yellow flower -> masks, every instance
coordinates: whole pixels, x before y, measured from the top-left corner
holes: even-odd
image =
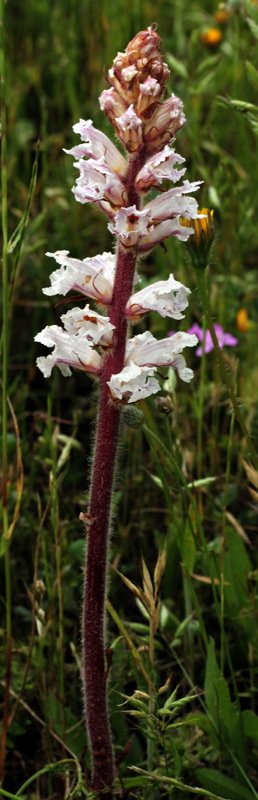
[[[212,48],[213,48],[217,47],[220,43],[223,37],[222,32],[217,28],[209,28],[201,33],[200,36],[201,42],[206,45]]]
[[[250,322],[248,318],[248,314],[245,308],[240,308],[237,314],[236,321],[236,325],[238,329],[242,332],[246,333],[250,328]]]
[[[203,245],[205,245],[206,249],[210,247],[213,237],[213,227],[214,229],[213,218],[214,213],[213,209],[201,208],[198,213],[205,215],[205,217],[194,219],[187,219],[183,217],[180,218],[180,223],[186,227],[194,228],[194,234],[190,237],[189,244],[194,245],[197,250]]]

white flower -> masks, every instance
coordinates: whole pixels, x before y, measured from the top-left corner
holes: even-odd
[[[69,251],[61,250],[54,253],[47,252],[46,255],[55,258],[56,262],[61,265],[60,269],[54,271],[50,276],[51,286],[43,289],[43,293],[50,296],[58,294],[65,295],[71,290],[79,292],[104,304],[110,304],[112,297],[116,260],[115,255],[109,252],[80,260],[76,258],[69,257]]]
[[[155,371],[154,369],[146,368],[141,368],[133,363],[131,363],[119,373],[113,375],[107,385],[108,385],[113,399],[126,403],[130,403],[138,401],[158,392],[160,388],[158,381],[152,377]]]
[[[160,185],[164,179],[170,180],[174,183],[181,179],[186,170],[185,168],[180,170],[176,169],[174,165],[183,163],[186,160],[167,145],[159,152],[151,156],[139,172],[136,179],[136,187],[138,191],[147,191],[149,188]]]
[[[183,319],[183,312],[188,305],[188,297],[190,290],[184,286],[181,282],[177,281],[171,273],[169,277],[166,281],[159,281],[147,286],[131,296],[126,307],[126,316],[131,319],[136,319],[145,313],[150,310],[158,312],[162,317],[168,317],[176,319]]]
[[[91,159],[87,161],[81,159],[73,165],[80,170],[80,175],[75,184],[72,190],[77,201],[82,203],[91,202],[97,202],[104,211],[112,218],[114,213],[112,206],[120,206],[126,203],[127,197],[125,188],[122,182],[112,170],[107,165],[104,156],[97,160]],[[103,204],[103,200],[108,202]]]
[[[88,304],[82,309],[77,307],[70,310],[61,316],[62,321],[65,329],[69,334],[79,335],[95,345],[101,345],[106,347],[111,345],[113,337],[114,325],[110,323],[109,318],[101,315],[91,309]]]
[[[153,247],[158,242],[171,235],[186,242],[190,235],[194,232],[192,228],[181,225],[181,217],[192,219],[199,217],[197,201],[192,197],[185,196],[192,191],[198,191],[201,181],[191,182],[185,180],[181,186],[173,188],[158,196],[140,211],[134,205],[126,208],[121,208],[114,216],[114,220],[108,226],[109,230],[118,236],[124,248],[137,246],[138,252],[145,252]]]
[[[171,366],[178,371],[180,378],[184,381],[189,382],[194,375],[191,369],[186,368],[185,359],[181,354],[184,347],[193,346],[198,342],[197,338],[193,335],[182,332],[178,332],[172,336],[161,340],[156,340],[150,332],[146,331],[145,333],[137,335],[128,341],[126,351],[126,363],[132,362],[137,365],[143,367]]]
[[[127,170],[127,164],[126,160],[107,136],[93,126],[92,120],[86,120],[80,119],[80,122],[74,125],[73,128],[74,132],[80,134],[81,138],[84,144],[71,148],[70,150],[64,149],[65,152],[79,158],[86,156],[97,160],[104,157],[106,165],[121,177],[125,177]]]
[[[112,397],[118,401],[131,403],[158,392],[160,388],[158,382],[153,376],[158,366],[172,366],[178,373],[180,378],[185,382],[189,382],[193,376],[193,371],[186,367],[186,362],[181,353],[185,346],[194,346],[198,341],[196,336],[181,332],[161,340],[156,340],[149,331],[134,337],[128,341],[126,349],[126,359],[125,366],[122,371],[112,376],[108,384]]]
[[[194,233],[194,228],[181,225],[181,215],[177,216],[159,223],[152,227],[146,236],[142,237],[138,247],[139,252],[146,252],[152,248],[156,244],[171,236],[175,237],[181,241],[188,241],[189,237]]]
[[[150,224],[150,214],[149,207],[140,211],[134,205],[126,208],[122,208],[115,214],[114,221],[108,225],[109,230],[118,237],[125,248],[135,246],[142,237],[147,234],[152,228]]]
[[[65,331],[57,325],[52,325],[45,328],[35,336],[35,341],[45,344],[48,347],[54,347],[53,352],[46,357],[42,356],[37,359],[37,365],[45,377],[49,377],[52,371],[53,367],[57,365],[64,376],[71,376],[71,367],[97,375],[100,374],[102,366],[102,358],[94,349],[91,342],[84,337],[76,335],[72,335]]]
[[[148,207],[151,213],[151,218],[154,223],[170,219],[179,215],[190,219],[199,216],[198,211],[198,205],[196,200],[191,197],[185,197],[186,194],[197,191],[201,185],[202,181],[189,182],[187,179],[181,186],[172,188],[158,196],[150,203]]]

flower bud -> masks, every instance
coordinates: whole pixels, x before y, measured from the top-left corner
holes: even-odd
[[[140,32],[130,41],[124,53],[118,53],[108,74],[109,83],[123,99],[127,106],[133,104],[135,108],[136,113],[142,117],[148,116],[149,108],[156,104],[163,91],[164,86],[169,76],[169,68],[162,60],[160,53],[160,47],[161,41],[159,36],[153,28],[149,27],[148,29]]]

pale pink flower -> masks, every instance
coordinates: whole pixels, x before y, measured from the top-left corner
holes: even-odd
[[[117,129],[116,119],[121,117],[125,112],[127,108],[127,105],[113,87],[107,90],[103,90],[99,98],[100,107],[107,115],[112,125],[114,125]]]
[[[149,75],[147,79],[142,83],[139,84],[139,97],[137,103],[137,109],[138,113],[142,114],[154,104],[162,94],[162,87],[158,80]]]
[[[180,98],[172,94],[171,97],[157,105],[157,107],[151,116],[149,121],[146,121],[145,130],[145,140],[147,144],[147,152],[149,153],[158,151],[166,144],[170,142],[175,136],[177,132],[185,123],[186,119],[183,110],[183,104]]]
[[[133,105],[130,105],[122,116],[116,117],[116,122],[118,130],[118,134],[120,139],[123,143],[126,148],[131,152],[137,151],[142,143],[142,122],[135,112]]]
[[[112,376],[108,384],[112,397],[121,402],[131,403],[147,397],[158,392],[160,388],[158,382],[153,376],[158,366],[172,366],[178,373],[180,378],[185,382],[189,382],[193,376],[193,371],[186,367],[186,362],[181,353],[185,346],[194,346],[197,341],[196,337],[183,332],[179,332],[169,339],[156,340],[148,330],[146,332],[134,337],[128,341],[126,349],[126,366],[118,373]]]
[[[188,296],[190,293],[190,289],[186,288],[182,283],[176,280],[171,273],[169,277],[166,281],[159,281],[149,285],[132,295],[127,304],[126,311],[127,317],[132,320],[136,320],[148,311],[157,311],[163,317],[168,317],[176,319],[183,319],[183,312],[188,305]]]
[[[122,371],[112,376],[108,384],[112,398],[115,400],[126,403],[136,402],[158,392],[160,388],[158,381],[152,377],[155,371],[155,368],[142,368],[131,362],[128,366],[124,367]]]
[[[121,74],[122,80],[126,82],[126,83],[130,83],[132,80],[137,74],[137,69],[135,65],[131,65],[127,66],[121,70]],[[112,72],[112,78],[114,75],[113,70]],[[108,71],[111,72],[111,71],[112,70]]]
[[[73,127],[74,132],[80,134],[81,138],[84,144],[76,146],[68,150],[64,149],[65,152],[74,156],[77,158],[81,158],[85,156],[93,159],[98,160],[104,157],[106,165],[121,177],[125,177],[127,170],[127,164],[126,160],[119,150],[105,134],[97,129],[93,125],[92,120],[86,120],[80,119],[79,123],[76,123]]]
[[[75,258],[69,257],[69,251],[65,250],[61,250],[54,253],[47,252],[46,255],[55,259],[57,263],[61,265],[60,269],[54,271],[50,276],[51,287],[47,287],[42,290],[45,295],[52,296],[58,294],[65,295],[71,290],[75,291],[92,298],[105,305],[110,303],[112,298],[115,269],[115,255],[109,252],[82,260]]]
[[[80,175],[75,184],[72,190],[77,201],[82,203],[91,202],[96,202],[108,216],[112,218],[114,214],[114,207],[119,207],[125,204],[127,200],[127,195],[124,185],[117,175],[108,167],[103,156],[99,160],[89,159],[87,161],[81,159],[73,165],[80,170]]]
[[[67,377],[71,375],[71,368],[75,368],[96,375],[100,374],[102,366],[102,358],[92,346],[92,343],[85,337],[76,335],[72,335],[57,325],[47,326],[35,336],[35,341],[39,342],[49,347],[55,347],[51,355],[39,357],[36,362],[38,367],[42,372],[45,377],[49,377],[54,366],[58,366],[63,375]]]
[[[165,192],[157,196],[154,200],[149,203],[148,207],[151,213],[151,218],[154,223],[170,219],[179,215],[190,219],[199,217],[197,201],[191,197],[185,197],[185,195],[198,190],[202,182],[202,181],[189,182],[187,179],[181,186],[172,188]]]
[[[167,145],[159,152],[153,155],[147,160],[145,164],[139,172],[137,176],[135,184],[138,191],[147,191],[152,187],[159,186],[163,180],[169,180],[175,183],[182,178],[186,170],[185,168],[179,170],[175,168],[175,164],[181,164],[186,160]]]
[[[83,309],[74,307],[60,317],[62,321],[65,329],[69,334],[75,335],[79,335],[86,338],[90,342],[95,345],[99,345],[103,347],[109,347],[112,343],[115,326],[110,323],[109,317],[103,316],[91,309],[88,304]]]
[[[185,242],[194,233],[194,229],[190,227],[184,227],[181,223],[181,216],[177,216],[152,226],[147,235],[142,237],[137,250],[141,253],[147,252],[158,243],[171,236]]]
[[[137,246],[138,252],[145,252],[152,248],[155,244],[172,235],[185,242],[193,232],[192,228],[181,225],[181,216],[191,219],[199,217],[198,204],[194,198],[185,196],[191,191],[195,191],[199,188],[201,181],[194,182],[184,181],[182,186],[173,188],[158,196],[140,211],[134,206],[120,209],[114,216],[113,222],[109,223],[108,227],[111,232],[118,236],[124,248]]]

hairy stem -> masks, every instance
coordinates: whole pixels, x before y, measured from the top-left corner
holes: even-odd
[[[137,253],[131,248],[127,251],[119,247],[117,255],[117,263],[112,302],[109,309],[110,320],[115,326],[115,338],[112,350],[106,354],[102,373],[95,449],[92,476],[89,509],[87,516],[87,547],[85,581],[83,604],[83,679],[87,727],[92,759],[92,776],[91,787],[99,796],[103,792],[108,800],[113,796],[112,790],[115,774],[115,766],[107,703],[107,667],[105,647],[105,604],[107,585],[107,563],[112,499],[121,411],[121,407],[111,401],[107,383],[113,374],[120,372],[124,365],[127,331],[127,321],[125,315],[125,308],[133,289],[134,277]],[[139,208],[139,199],[134,187],[135,178],[144,160],[144,152],[131,157],[128,167],[127,183],[128,205],[134,204]]]

